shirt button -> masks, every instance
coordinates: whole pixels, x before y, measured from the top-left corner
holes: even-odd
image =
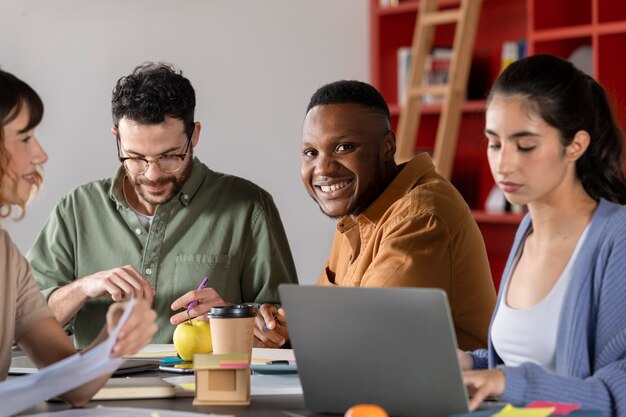
[[[135,231],[136,234],[139,235],[143,232],[141,230],[140,228],[136,228]]]
[[[189,195],[187,194],[183,194],[183,198],[184,200],[188,200],[189,199]]]
[[[151,268],[147,268],[145,271],[146,275],[151,275],[152,271],[152,269]]]

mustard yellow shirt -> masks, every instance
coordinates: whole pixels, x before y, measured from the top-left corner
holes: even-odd
[[[346,216],[338,221],[330,256],[317,284],[350,287],[432,287],[444,289],[448,295],[459,347],[465,351],[487,346],[487,333],[496,298],[483,239],[469,208],[453,185],[437,173],[428,155],[421,154],[401,167],[401,171],[382,194],[362,213],[356,217]]]

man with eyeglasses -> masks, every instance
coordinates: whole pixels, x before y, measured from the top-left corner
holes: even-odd
[[[152,343],[171,343],[174,326],[192,318],[207,320],[206,314],[212,306],[236,303],[279,303],[277,284],[297,282],[295,267],[279,213],[269,194],[249,181],[212,171],[192,154],[199,140],[201,124],[194,120],[195,93],[189,81],[169,65],[146,63],[117,82],[112,96],[113,132],[121,165],[112,178],[94,181],[79,187],[61,199],[28,254],[36,280],[59,321],[70,326],[78,348],[88,345],[104,322],[107,306],[115,301],[128,299],[132,293],[153,300],[153,308],[157,311],[159,330]],[[197,288],[204,277],[208,277],[206,288]]]
[[[321,87],[311,97],[303,124],[301,146],[301,178],[306,189],[325,215],[338,220],[330,255],[316,284],[326,286],[365,287],[433,287],[445,290],[449,299],[459,347],[468,350],[486,346],[488,328],[495,303],[495,293],[482,237],[467,205],[451,183],[438,174],[429,156],[424,153],[401,165],[395,163],[395,135],[392,130],[389,109],[382,95],[371,85],[358,81],[338,81]],[[276,347],[288,339],[284,311],[272,305],[263,305],[260,310],[264,318],[254,331],[265,346]]]

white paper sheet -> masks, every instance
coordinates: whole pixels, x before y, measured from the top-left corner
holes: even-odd
[[[157,415],[161,417],[196,417],[200,416],[207,417],[236,417],[231,415],[224,415],[176,411],[157,409],[128,408],[108,407],[99,406],[92,409],[76,409],[54,412],[32,414],[24,417],[120,417],[124,416],[151,417]]]
[[[26,376],[18,377],[0,383],[0,417],[9,416],[32,406],[40,402],[66,392],[98,377],[114,371],[124,362],[123,358],[111,358],[111,352],[121,328],[128,318],[135,303],[133,297],[126,307],[117,325],[108,338],[93,349],[82,355],[78,353],[42,369],[37,373]]]

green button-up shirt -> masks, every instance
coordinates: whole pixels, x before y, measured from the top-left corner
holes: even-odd
[[[114,177],[87,183],[62,197],[27,255],[37,282],[46,298],[56,289],[84,276],[128,264],[138,269],[156,290],[153,307],[157,312],[159,330],[152,343],[171,343],[174,328],[168,320],[173,313],[170,304],[185,293],[196,288],[204,276],[210,277],[207,287],[213,287],[226,302],[279,303],[278,284],[297,282],[295,267],[279,213],[270,195],[255,184],[241,178],[212,171],[198,160],[194,159],[192,172],[179,193],[156,210],[149,231],[141,225],[136,214],[128,205],[123,195],[122,184],[124,171],[120,168]],[[105,323],[105,314],[112,301],[110,297],[98,297],[87,301],[71,323],[77,347],[85,347],[95,338]]]

